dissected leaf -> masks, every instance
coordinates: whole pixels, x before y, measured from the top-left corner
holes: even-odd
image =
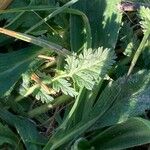
[[[114,52],[109,50],[110,49],[104,49],[101,47],[94,51],[92,49],[84,50],[83,54],[81,54],[78,56],[68,56],[67,60],[66,58],[67,64],[65,67],[66,71],[68,75],[69,76],[73,78],[74,82],[76,82],[79,87],[84,87],[90,90],[92,89],[99,77],[104,77],[109,69],[110,69],[114,62],[115,57],[116,59]]]
[[[35,97],[36,99],[41,101],[43,103],[49,103],[54,100],[54,98],[48,94],[41,88],[38,90],[39,91],[32,94],[36,96]]]
[[[60,73],[56,73],[56,77],[55,75],[52,80],[50,76],[49,78],[48,75],[45,81],[44,79],[44,83],[49,84],[52,88],[54,91],[58,92],[60,91],[67,95],[74,96],[75,96],[78,94],[73,86],[77,84],[79,88],[85,87],[86,89],[91,90],[92,90],[94,85],[96,84],[99,79],[100,78],[104,78],[104,77],[110,69],[115,61],[113,60],[116,58],[114,52],[115,51],[111,51],[108,49],[104,49],[101,47],[94,51],[92,49],[84,50],[84,52],[79,55],[75,54],[71,56],[67,56],[66,60],[67,64],[65,66],[65,70]],[[72,82],[73,80],[73,83],[70,82]]]
[[[148,31],[150,34],[150,9],[149,8],[141,7],[140,12],[140,14],[139,14],[142,20],[141,23],[142,27],[144,32]]]
[[[64,94],[69,95],[73,97],[77,95],[78,94],[75,90],[75,89],[71,87],[71,85],[67,80],[63,79],[59,79],[53,82],[53,89],[57,91],[57,92],[62,91]]]

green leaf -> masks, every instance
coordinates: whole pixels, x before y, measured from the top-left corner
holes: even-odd
[[[149,8],[141,7],[140,12],[140,14],[139,14],[142,20],[141,23],[142,27],[144,32],[148,31],[150,34],[150,9]]]
[[[31,35],[26,34],[13,31],[2,28],[0,28],[0,33],[2,33],[11,37],[18,38],[16,39],[22,40],[29,43],[35,44],[37,46],[44,47],[42,48],[54,50],[55,52],[64,56],[69,55],[71,55],[71,52],[59,45],[55,43],[49,42],[51,41],[43,40],[45,39],[35,37]]]
[[[14,149],[19,150],[23,150],[23,146],[21,142],[20,141],[20,140],[17,135],[14,134],[9,127],[0,123],[0,145],[2,146],[4,144],[10,144],[13,148]]]
[[[139,118],[133,118],[121,124],[119,124],[109,128],[95,137],[90,141],[90,143],[94,148],[96,150],[100,150],[98,149],[105,150],[119,150],[141,145],[145,144],[150,143],[150,121]]]
[[[30,47],[23,49],[19,51],[14,52],[6,54],[0,54],[0,88],[0,97],[3,96],[4,96],[9,89],[17,82],[20,77],[22,73],[26,72],[28,68],[30,63],[33,61],[34,57],[36,57],[41,51],[45,51],[40,48],[36,47]]]
[[[46,149],[50,148],[54,149],[57,148],[61,145],[68,142],[74,138],[79,137],[81,134],[89,129],[95,128],[97,122],[97,128],[101,128],[107,126],[118,123],[119,118],[121,117],[125,117],[120,121],[124,121],[127,120],[129,116],[133,116],[138,113],[144,112],[145,109],[149,108],[149,99],[145,102],[144,103],[143,98],[139,97],[139,100],[135,98],[144,94],[144,90],[148,88],[150,84],[150,80],[149,78],[150,72],[146,71],[141,71],[136,74],[132,76],[126,82],[126,77],[120,79],[113,83],[110,83],[105,89],[97,100],[97,101],[91,109],[91,111],[80,119],[79,121],[74,124],[73,119],[74,115],[73,114],[76,109],[81,103],[85,98],[85,95],[80,96],[75,103],[67,117],[67,121],[65,120],[63,124],[58,128],[58,130],[49,141],[44,150],[48,150]],[[86,101],[90,100],[87,96]],[[146,91],[145,91],[148,95],[150,92]],[[70,121],[71,119],[71,123],[70,125]],[[78,111],[75,112],[78,113]]]
[[[97,0],[92,1],[84,0],[79,0],[79,2],[74,5],[73,8],[79,9],[79,10],[84,12],[87,16],[89,20],[92,32],[92,45],[93,48],[96,48],[100,46],[108,47],[113,49],[116,45],[119,32],[120,25],[121,23],[122,13],[117,10],[117,5],[122,0],[113,0],[115,1],[105,0],[106,1],[101,0],[97,1]],[[90,126],[90,125],[94,124],[97,119],[111,106],[112,102],[109,98],[108,101],[103,101],[103,102],[99,108],[97,109],[98,113],[97,117],[93,117],[93,120],[92,118],[87,121],[87,120],[82,122],[84,122],[82,125],[78,124],[76,129],[74,126],[81,121],[84,117],[87,118],[87,117],[91,111],[92,108],[98,94],[102,83],[102,82],[101,78],[97,86],[90,92],[89,91],[84,89],[76,100],[74,105],[68,115],[68,118],[74,122],[69,122],[66,126],[69,124],[70,128],[66,131],[62,130],[62,133],[59,134],[55,136],[50,140],[47,146],[47,149],[49,145],[50,147],[50,142],[54,147],[57,146],[53,142],[56,140],[59,144],[64,142],[64,143],[70,140],[74,137],[78,136],[87,130]],[[76,52],[77,51],[78,51],[84,47],[88,46],[87,41],[87,37],[91,35],[84,32],[84,26],[81,21],[79,17],[77,16],[72,15],[70,21],[71,30],[70,35],[71,50]],[[117,94],[117,91],[114,92]],[[106,96],[109,97],[109,94]],[[73,126],[75,128],[71,128]],[[54,141],[52,140],[55,139]]]
[[[62,91],[65,95],[69,95],[73,97],[77,95],[78,94],[75,90],[75,89],[71,87],[71,82],[70,84],[67,80],[63,79],[59,79],[53,82],[53,89],[57,91],[57,92]]]
[[[74,88],[71,86],[77,85],[78,85],[79,89],[84,87],[89,90],[92,90],[94,85],[96,84],[99,79],[100,78],[104,78],[104,77],[110,69],[115,61],[114,60],[116,57],[114,53],[114,51],[110,51],[109,49],[104,49],[101,47],[94,51],[91,49],[84,50],[84,52],[79,55],[77,55],[75,54],[71,56],[67,56],[66,60],[67,64],[65,66],[65,71],[53,77],[54,78],[50,80],[51,77],[49,77],[49,80],[43,82],[51,85],[54,90],[58,92],[61,91],[66,95],[75,96],[78,94]],[[71,80],[72,78],[73,82],[74,85],[72,85]]]
[[[61,7],[60,7],[51,13],[39,22],[26,31],[26,33],[28,33],[32,31],[40,26],[44,23],[49,20],[53,17],[59,14],[69,7],[71,6],[79,0],[70,0],[69,2],[65,4]]]
[[[35,124],[28,119],[23,117],[19,117],[12,114],[6,110],[2,108],[0,110],[0,118],[5,121],[12,126],[16,128],[17,131],[25,145],[26,149],[31,150],[41,150],[43,145],[44,145],[46,141],[44,137],[38,133],[37,129],[36,128],[36,124]]]
[[[92,49],[84,50],[83,53],[76,57],[77,56],[68,56],[67,60],[66,58],[67,64],[65,67],[66,71],[68,75],[69,76],[73,78],[74,82],[76,82],[79,87],[84,87],[90,90],[92,89],[99,77],[104,77],[113,64],[114,62],[115,57],[116,59],[114,52],[109,50],[110,49],[104,49],[101,47],[94,51]]]
[[[101,101],[98,101],[95,105],[95,110],[97,106],[98,108],[98,102],[102,102],[101,103],[110,99],[115,102],[113,104],[105,114],[101,117],[97,123],[96,123],[94,128],[100,128],[118,123],[125,121],[129,118],[134,116],[138,116],[144,114],[146,109],[147,110],[150,109],[150,80],[149,75],[150,77],[150,71],[142,70],[144,71],[140,71],[135,74],[130,76],[130,77],[126,82],[126,76],[123,77],[118,79],[118,80],[113,82],[109,88],[109,84],[102,93],[99,99],[101,99]],[[109,97],[108,95],[109,92]]]
[[[72,8],[78,9],[86,14],[89,20],[92,32],[92,47],[95,48],[99,47],[100,46],[104,46],[104,48],[114,48],[116,44],[119,32],[120,25],[121,23],[122,13],[117,10],[117,4],[121,2],[121,0],[112,0],[114,1],[106,0],[95,0],[91,1],[87,0],[79,0]],[[77,51],[81,49],[83,47],[88,44],[87,41],[87,33],[84,32],[84,26],[81,21],[79,17],[75,16],[72,15],[71,18],[70,22],[71,30],[70,35],[71,33],[71,47],[72,51]]]
[[[115,58],[114,52],[107,49],[105,49],[104,52],[102,48],[99,48],[98,50],[96,50],[93,52],[92,49],[89,49],[83,52],[84,53],[78,56],[77,58],[76,56],[69,57],[67,58],[67,63],[69,64],[65,67],[67,73],[66,73],[69,77],[73,77],[74,81],[78,81],[77,84],[82,87],[82,86],[85,86],[83,83],[84,80],[83,79],[87,79],[88,78],[88,80],[90,79],[92,79],[93,81],[90,81],[91,84],[94,85],[94,83],[96,83],[96,79],[98,80],[98,77],[104,77],[105,76],[109,68],[109,70],[114,61],[114,58]],[[68,122],[68,118],[69,120],[72,120],[72,117],[75,117],[72,115],[76,109],[76,107],[78,107],[80,103],[80,98],[81,98],[81,102],[83,99],[81,97],[78,98],[78,101],[75,102],[74,106],[72,108],[65,120],[66,119],[64,122],[58,129],[58,131],[54,134],[45,147],[44,150],[47,150],[47,149],[55,149],[73,139],[73,138],[77,137],[83,133],[84,132],[91,126],[95,123],[104,113],[111,106],[112,102],[109,100],[103,103],[96,108],[95,112],[97,112],[93,117],[86,117],[86,118],[83,116],[83,118],[78,122],[78,124],[75,124],[72,129],[72,124],[70,125],[70,121]],[[80,76],[81,76],[79,79],[75,78],[74,77],[77,74],[78,75],[81,72]],[[86,85],[86,88],[92,88],[92,86],[89,83],[88,86]],[[89,98],[86,99],[87,102],[89,100]],[[79,85],[79,83],[78,82],[81,82],[81,84]],[[88,116],[87,114],[86,116]],[[82,116],[82,114],[81,115]]]
[[[46,91],[41,88],[37,91],[39,92],[33,92],[33,96],[34,94],[36,99],[41,101],[43,103],[49,103],[54,100],[54,98],[45,92]]]
[[[62,124],[56,131],[56,133],[52,136],[47,144],[44,148],[43,150],[47,150],[51,149],[52,150],[56,149],[62,145],[78,137],[85,132],[92,126],[94,125],[97,120],[101,117],[112,104],[112,102],[109,98],[108,101],[104,102],[100,105],[97,108],[95,115],[91,117],[90,118],[88,113],[85,118],[84,116],[83,116],[80,121],[75,124],[71,124],[70,125],[70,121],[72,123],[73,118],[74,116],[73,114],[77,107],[79,107],[79,106],[85,98],[83,97],[86,95],[83,95],[77,98],[78,101],[76,101],[71,110],[68,114],[68,115]],[[87,98],[86,101],[91,100]],[[78,113],[78,111],[75,112]],[[75,114],[78,115],[80,114]],[[83,109],[82,107],[81,109]],[[81,113],[80,115],[82,115]]]
[[[38,60],[34,60],[30,65],[28,71],[22,74],[22,82],[19,86],[18,89],[18,93],[24,97],[26,97],[31,94],[34,96],[35,96],[36,99],[41,101],[43,103],[48,103],[52,101],[53,99],[54,101],[54,98],[48,94],[47,94],[45,90],[37,84],[36,84],[31,87],[31,74],[38,70],[43,62],[39,62],[41,61],[37,59]],[[44,73],[44,77],[46,76]]]

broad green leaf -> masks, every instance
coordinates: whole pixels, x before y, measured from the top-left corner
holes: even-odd
[[[44,145],[46,141],[44,137],[38,133],[38,132],[36,128],[36,124],[33,123],[33,122],[26,118],[16,116],[12,114],[6,110],[2,108],[0,110],[0,118],[5,121],[12,126],[15,127],[22,140],[24,143],[27,150],[41,150],[43,145]]]
[[[112,104],[111,101],[108,101],[107,105],[103,104],[100,110],[98,115],[94,117],[89,119],[85,118],[84,118],[83,114],[81,114],[79,115],[79,112],[83,112],[81,111],[84,107],[84,102],[90,100],[89,98],[85,97],[86,92],[90,92],[88,91],[84,89],[83,91],[82,89],[76,100],[71,110],[66,117],[64,121],[56,131],[56,133],[52,136],[47,144],[44,148],[43,150],[47,150],[51,149],[52,150],[56,149],[61,146],[70,141],[78,137],[83,133],[87,131],[87,129],[91,127],[104,113],[111,105]],[[75,117],[79,116],[76,119]],[[75,121],[74,122],[74,117],[75,119]]]
[[[17,82],[21,75],[23,73],[27,71],[29,65],[37,55],[41,52],[46,51],[42,49],[37,47],[29,47],[24,49],[23,49],[19,51],[14,52],[6,54],[0,54],[0,97],[4,96],[5,93]]]
[[[109,128],[95,137],[90,141],[91,146],[93,146],[95,150],[119,150],[128,148],[145,144],[150,143],[150,121],[139,118],[133,118],[121,124],[119,124]]]
[[[68,115],[67,117],[67,121],[65,120],[63,124],[57,129],[56,133],[52,136],[47,144],[44,148],[44,150],[49,150],[49,149],[53,150],[56,149],[62,145],[78,137],[83,133],[87,131],[91,126],[95,124],[95,123],[105,112],[112,104],[112,101],[110,100],[106,102],[101,104],[101,108],[99,105],[99,112],[95,113],[95,115],[94,117],[90,117],[84,118],[84,117],[77,123],[72,125],[71,123],[70,125],[70,119],[72,122],[74,110],[76,110],[76,107],[78,107],[78,102],[79,100],[79,106],[81,102],[82,104],[83,97],[82,98],[80,103],[80,99],[75,103],[72,109]],[[88,100],[90,99],[85,99]],[[69,123],[68,121],[69,118]],[[85,95],[81,95],[83,96]],[[82,115],[81,113],[80,115]],[[76,112],[77,114],[77,111]]]
[[[78,2],[73,6],[72,7],[84,12],[87,16],[89,20],[92,32],[92,47],[96,48],[100,46],[104,46],[104,48],[114,48],[116,44],[122,16],[122,13],[117,10],[117,4],[120,3],[121,0],[112,0],[114,1],[106,0],[95,0],[91,1],[87,0],[79,0],[79,2]],[[74,17],[72,14],[70,23],[71,27],[71,45],[72,51],[77,51],[83,47],[84,46],[88,44],[87,42],[86,44],[86,36],[90,36],[84,32],[84,27],[79,17],[75,16]]]
[[[23,150],[23,146],[21,142],[20,141],[20,140],[16,134],[12,132],[12,130],[7,126],[0,123],[0,145],[2,146],[4,144],[10,144],[13,148],[14,149],[19,150]]]
[[[69,142],[72,138],[79,137],[82,133],[87,131],[91,127],[95,127],[97,121],[99,120],[99,122],[98,127],[101,128],[107,125],[111,125],[117,123],[118,120],[122,117],[125,117],[121,120],[123,121],[127,120],[129,116],[138,113],[144,112],[145,109],[149,108],[149,99],[147,99],[146,103],[142,101],[143,97],[142,100],[136,99],[136,96],[140,95],[146,89],[149,87],[149,83],[150,81],[149,76],[149,72],[147,71],[141,71],[134,75],[125,82],[125,76],[123,79],[121,78],[117,81],[113,83],[110,83],[102,93],[97,101],[88,115],[82,116],[81,120],[77,122],[74,124],[70,124],[70,121],[66,123],[66,122],[59,127],[58,130],[50,140],[48,144],[46,146],[44,150],[46,150],[50,148],[53,149],[57,148],[65,143]],[[74,105],[72,109],[76,110],[76,107],[81,104],[80,98]],[[68,114],[69,121],[70,119],[72,123],[72,117],[74,117],[73,112]],[[84,100],[81,96],[82,101]],[[130,97],[131,99],[132,97],[131,102],[130,101]],[[90,99],[85,99],[88,100]]]
[[[130,76],[130,77],[126,82],[126,77],[119,78],[118,80],[113,82],[110,88],[109,85],[108,85],[102,93],[100,97],[101,100],[97,102],[93,111],[93,114],[96,109],[98,110],[98,105],[99,102],[101,103],[110,99],[115,102],[113,104],[109,109],[99,120],[95,126],[96,128],[100,128],[122,122],[133,116],[138,116],[144,114],[145,110],[146,110],[150,109],[150,80],[149,75],[150,77],[150,71],[142,70],[144,71],[140,71],[135,74]],[[118,95],[116,94],[119,93]]]

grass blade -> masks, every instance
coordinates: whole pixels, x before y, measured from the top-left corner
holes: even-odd
[[[9,30],[2,28],[0,28],[0,33],[3,33],[4,34],[15,38],[18,39],[34,44],[38,46],[52,50],[53,50],[57,53],[64,56],[71,55],[71,52],[70,52],[66,49],[59,45],[45,40],[38,38],[37,38],[33,36],[22,33],[17,32]]]

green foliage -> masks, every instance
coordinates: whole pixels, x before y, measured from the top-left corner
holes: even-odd
[[[43,143],[44,144],[46,142],[45,138],[39,134],[36,128],[35,124],[26,118],[16,116],[12,114],[6,110],[2,108],[1,107],[0,114],[0,118],[6,122],[10,125],[14,127],[15,127],[16,130],[19,135],[20,135],[21,139],[24,143],[26,147],[26,148],[30,150],[31,149],[40,150]]]
[[[148,8],[142,7],[140,10],[140,14],[139,14],[142,20],[141,23],[143,30],[145,33],[146,31],[150,32],[150,28],[149,30],[150,26],[150,17],[149,12],[150,14],[150,9]]]
[[[150,110],[150,73],[149,66],[150,62],[148,57],[149,53],[150,15],[149,17],[150,9],[142,7],[139,12],[133,12],[124,14],[116,9],[121,0],[116,0],[112,1],[108,0],[93,1],[83,0],[42,0],[26,0],[20,1],[14,0],[7,10],[0,10],[0,23],[1,25],[0,32],[9,36],[0,35],[0,104],[0,149],[41,150],[53,150],[58,149],[75,150],[108,149],[120,150],[142,145],[150,142],[150,125],[149,118],[146,112]],[[33,44],[38,46],[31,46]]]
[[[1,146],[5,144],[9,144],[11,145],[7,147],[18,150],[20,149],[21,150],[23,149],[23,146],[21,142],[20,144],[20,140],[16,134],[7,126],[0,123],[0,134],[1,132],[0,137],[0,144]]]
[[[62,125],[50,140],[48,145],[46,148],[51,146],[51,149],[55,148],[58,146],[70,141],[75,137],[77,137],[84,132],[88,131],[89,128],[94,130],[98,128],[98,129],[125,121],[130,117],[141,115],[145,110],[150,108],[149,97],[149,91],[147,91],[149,88],[150,82],[149,77],[149,73],[146,71],[142,71],[132,76],[126,82],[126,77],[121,78],[113,83],[110,83],[105,89],[97,100],[97,102],[92,107],[90,112],[89,110],[89,114],[81,114],[79,115],[83,117],[77,122],[75,122],[74,117],[78,114],[80,110],[76,111],[75,110],[71,116],[72,109],[68,115],[68,119],[66,119]],[[80,96],[78,101],[74,105],[76,108],[81,105],[81,99],[83,102],[85,98]],[[83,110],[86,105],[79,109]],[[86,100],[89,101],[88,97]],[[146,98],[145,100],[142,98]]]
[[[125,49],[125,50],[123,54],[129,57],[131,57],[137,48],[138,48],[139,42],[138,38],[136,34],[134,34],[133,27],[132,28],[131,23],[125,22],[122,27],[120,31],[120,35],[119,35],[121,40],[121,44],[120,44],[123,49]]]
[[[147,143],[149,140],[150,142],[150,121],[145,120],[140,118],[133,118],[121,124],[116,125],[107,129],[102,132],[98,133],[97,131],[97,135],[94,138],[89,141],[86,140],[82,138],[77,140],[76,141],[72,147],[73,150],[76,149],[84,150],[85,149],[91,150],[92,149],[99,150],[100,147],[103,150],[107,149],[116,150],[124,149],[136,146]],[[100,144],[101,142],[101,146]]]
[[[59,72],[58,70],[58,74],[56,70],[56,74],[54,77],[48,76],[50,75],[43,74],[43,78],[42,82],[49,86],[50,87],[57,93],[61,92],[66,95],[69,95],[73,97],[77,95],[79,90],[77,92],[74,86],[75,85],[77,85],[79,89],[83,87],[84,87],[89,90],[92,90],[94,85],[96,84],[99,78],[104,78],[108,71],[114,63],[114,59],[116,58],[114,52],[109,50],[110,49],[104,49],[104,51],[102,47],[95,50],[89,49],[84,51],[83,54],[77,55],[75,54],[71,56],[68,56],[66,59],[67,64],[64,66],[65,70],[61,72],[59,76]],[[30,81],[29,77],[22,85],[26,90],[25,90],[21,92],[23,96],[28,95],[34,92],[33,94],[36,95],[36,99],[40,100],[43,102],[47,102],[47,103],[53,100],[53,98],[46,93],[43,88],[37,89],[36,86],[37,85],[30,87]],[[36,93],[35,89],[39,90]],[[25,78],[26,77],[22,78],[25,79]]]
[[[142,54],[142,55],[144,62],[144,68],[145,66],[148,70],[150,67],[150,60],[149,62],[150,51],[149,50],[150,42],[148,41],[145,46],[145,48]]]
[[[101,46],[105,48],[115,48],[115,47],[117,40],[120,25],[122,16],[121,12],[118,11],[116,5],[121,2],[119,1],[121,0],[115,0],[111,1],[107,0],[98,0],[100,1],[95,0],[91,3],[90,1],[86,0],[79,0],[79,2],[72,6],[74,8],[83,11],[87,16],[89,20],[91,28],[91,34],[92,44],[92,48],[97,48]],[[84,27],[79,17],[73,15],[71,18],[70,22],[71,30],[70,34],[71,38],[71,47],[72,51],[79,51],[87,47],[91,47],[87,42],[86,38],[87,39],[89,35],[84,32]]]
[[[99,77],[103,78],[111,67],[114,62],[115,57],[114,52],[107,49],[103,50],[102,46],[101,48],[99,48],[93,52],[93,50],[92,49],[84,50],[83,54],[80,54],[77,58],[73,56],[74,57],[69,57],[66,59],[67,63],[68,64],[65,67],[67,75],[72,77],[74,82],[80,87],[84,87],[90,90],[92,89],[95,83],[95,81],[97,81]]]
[[[102,101],[105,101],[110,98],[112,101],[113,99],[113,104],[105,114],[99,120],[95,126],[95,128],[100,128],[122,122],[127,120],[128,118],[142,115],[146,112],[144,111],[150,109],[150,97],[149,93],[150,87],[149,88],[150,83],[150,79],[149,78],[150,72],[145,70],[146,71],[142,70],[144,71],[140,71],[133,75],[126,81],[126,76],[120,78],[116,81],[112,83],[111,82],[111,86],[108,85],[102,93],[100,97],[102,104]],[[109,93],[109,96],[107,96],[107,93]],[[98,104],[97,102],[97,104],[96,107]]]
[[[0,97],[4,96],[4,95],[17,81],[20,78],[21,74],[27,71],[29,65],[34,57],[38,55],[42,49],[41,48],[33,47],[28,47],[28,48],[20,50],[20,51],[10,53],[6,54],[0,54],[0,85],[3,85],[0,88]]]
[[[33,66],[28,70],[31,70],[27,72],[22,75],[22,81],[21,85],[20,85],[18,90],[19,94],[26,97],[30,95],[31,94],[37,99],[35,100],[39,100],[43,103],[46,103],[44,102],[48,103],[52,101],[53,99],[54,101],[54,98],[48,94],[46,92],[44,89],[36,84],[34,84],[31,88],[31,80],[30,78],[32,73],[36,70],[37,70],[37,66],[35,68],[34,65],[30,65]],[[37,65],[37,63],[35,64]]]
[[[59,79],[53,82],[53,89],[58,92],[61,91],[66,95],[69,95],[73,97],[77,95],[77,93],[74,88],[71,87],[71,85],[67,80],[63,79]]]
[[[103,150],[109,149],[116,150],[124,149],[136,146],[143,144],[149,143],[150,139],[150,121],[139,118],[132,118],[134,119],[129,119],[129,120],[121,124],[116,125],[107,129],[98,135],[93,138],[90,142],[90,144],[96,149],[94,150],[99,150],[99,143],[101,143],[100,147]]]

